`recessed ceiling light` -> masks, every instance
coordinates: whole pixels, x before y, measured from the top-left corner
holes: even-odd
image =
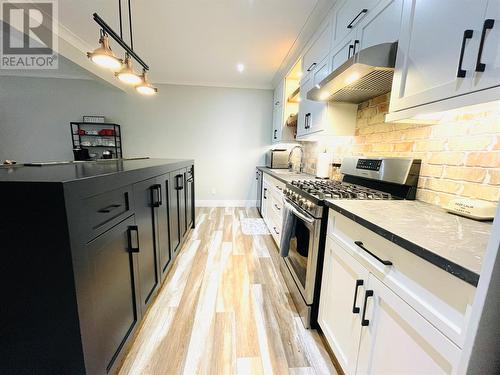
[[[239,63],[238,65],[237,63],[237,68],[238,72],[242,73],[245,69],[245,65],[241,63]]]

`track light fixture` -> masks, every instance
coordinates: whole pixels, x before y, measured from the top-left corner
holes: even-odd
[[[141,76],[136,73],[133,68],[132,62],[130,57],[127,53],[125,60],[122,67],[119,72],[115,73],[119,80],[127,84],[132,85],[136,85],[141,84],[142,80]]]
[[[149,96],[153,95],[157,93],[158,89],[149,83],[148,84],[147,77],[147,73],[144,69],[142,76],[142,83],[136,86],[136,90],[141,94],[144,95]]]
[[[92,52],[88,52],[87,55],[93,62],[100,66],[113,70],[117,78],[124,83],[136,86],[136,90],[140,93],[146,95],[154,95],[158,90],[146,81],[146,73],[150,68],[135,52],[133,48],[132,23],[131,7],[130,0],[128,0],[129,31],[130,35],[130,46],[123,40],[122,19],[122,13],[121,0],[118,0],[120,32],[119,36],[97,13],[93,14],[94,21],[101,27],[99,42],[101,46]],[[125,60],[123,61],[115,55],[111,49],[109,42],[110,37],[119,44],[125,51]],[[143,74],[140,75],[134,71],[132,59],[143,67]]]
[[[109,42],[109,38],[107,34],[101,29],[101,35],[99,41],[101,46],[96,49],[92,52],[88,52],[87,55],[94,63],[104,68],[110,69],[114,71],[118,70],[122,66],[122,62],[113,52],[110,47]]]

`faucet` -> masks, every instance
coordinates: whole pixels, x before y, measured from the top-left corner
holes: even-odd
[[[294,171],[293,164],[291,161],[291,158],[293,153],[295,149],[300,149],[301,153],[299,169],[299,173],[302,173],[303,171],[303,161],[304,151],[302,146],[301,145],[297,145],[293,147],[290,150],[288,158],[288,166],[290,171]]]

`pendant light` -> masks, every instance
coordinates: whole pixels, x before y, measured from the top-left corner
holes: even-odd
[[[141,94],[143,95],[150,96],[154,95],[157,93],[158,89],[149,83],[148,84],[147,78],[147,74],[145,70],[143,70],[142,79],[142,83],[136,86],[136,90]]]
[[[116,71],[120,69],[122,65],[122,61],[114,54],[110,47],[109,42],[109,37],[105,32],[101,30],[101,35],[99,40],[100,46],[92,52],[88,52],[87,55],[90,60],[96,64],[102,67]]]
[[[127,84],[132,85],[138,85],[142,83],[142,77],[135,72],[133,68],[132,61],[129,55],[127,54],[121,70],[115,74],[118,78],[121,81]]]

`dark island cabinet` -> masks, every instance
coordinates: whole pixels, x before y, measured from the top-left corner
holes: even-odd
[[[138,233],[139,251],[137,252],[139,275],[138,281],[140,292],[139,296],[140,300],[140,307],[143,313],[151,301],[154,294],[158,288],[160,283],[160,274],[159,270],[160,254],[160,232],[165,230],[165,228],[161,228],[159,221],[160,217],[160,211],[163,205],[162,194],[162,186],[158,184],[156,178],[153,178],[134,184],[133,189],[135,209],[135,214]],[[168,226],[166,229],[166,236],[168,237]]]
[[[109,372],[127,339],[133,331],[138,323],[139,315],[136,296],[138,295],[137,281],[140,276],[141,281],[145,279],[144,275],[140,272],[145,270],[144,266],[139,268],[141,257],[134,257],[135,253],[140,254],[148,250],[144,245],[139,249],[138,229],[132,216],[89,243],[87,247],[92,273],[91,277],[94,305],[94,320],[96,337],[93,360],[97,362],[96,370]]]
[[[0,169],[0,195],[6,198],[1,203],[0,229],[3,259],[0,263],[0,290],[5,302],[0,309],[0,375],[47,374],[72,374],[104,375],[117,373],[140,324],[187,237],[188,229],[194,227],[194,172],[192,160],[148,160],[113,161],[102,163],[80,163],[39,167],[18,167],[11,169]]]

